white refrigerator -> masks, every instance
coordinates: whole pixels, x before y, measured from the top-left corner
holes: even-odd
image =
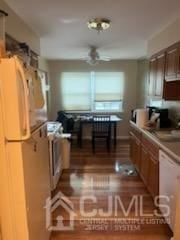
[[[46,200],[50,195],[50,185],[47,130],[46,123],[47,116],[45,113],[46,109],[43,104],[42,109],[34,109],[35,112],[33,122],[29,115],[32,114],[32,99],[35,89],[29,87],[29,83],[21,63],[16,56],[8,59],[0,59],[0,236],[2,240],[45,240],[49,239],[49,233],[46,229],[46,217],[45,206]],[[43,113],[43,117],[39,118],[37,112]],[[37,82],[39,92],[41,84]],[[35,80],[40,81],[40,79]]]

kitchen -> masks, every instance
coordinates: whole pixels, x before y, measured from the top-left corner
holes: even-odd
[[[172,239],[179,240],[179,176],[180,142],[179,137],[180,101],[180,66],[179,62],[180,48],[179,42],[180,36],[179,3],[175,0],[171,3],[158,0],[157,4],[140,1],[136,4],[113,1],[114,7],[106,0],[105,5],[110,12],[101,10],[100,3],[95,11],[90,5],[91,13],[87,12],[85,4],[79,0],[77,6],[63,1],[54,5],[42,6],[42,1],[31,4],[22,0],[12,1],[0,1],[1,17],[1,38],[6,45],[6,49],[2,45],[0,71],[1,76],[0,113],[0,157],[1,194],[0,211],[0,239],[11,240],[61,239],[65,237],[69,239]],[[126,204],[124,216],[135,218],[133,209],[135,203],[140,204],[141,196],[145,197],[144,202],[143,213],[149,213],[154,210],[154,201],[158,195],[169,197],[173,196],[168,205],[160,199],[159,209],[166,221],[164,224],[152,224],[156,217],[150,216],[147,224],[113,224],[110,220],[104,223],[103,217],[112,217],[110,209],[112,200],[112,207],[122,219],[122,212],[115,207]],[[98,115],[110,116],[109,123],[110,134],[107,139],[107,143],[101,140],[91,143],[94,115]],[[89,29],[91,18],[99,16],[99,12],[108,18],[92,18],[97,21],[102,20],[108,29]],[[60,199],[69,204],[59,206],[51,216],[47,215],[48,204]],[[96,211],[103,223],[87,224],[80,219],[89,213],[89,221]],[[71,129],[67,122],[73,125],[80,123],[80,133],[75,129]],[[66,122],[60,117],[60,123],[55,122],[61,112],[65,112]],[[70,212],[71,217],[76,219],[68,226],[69,219],[65,210]],[[88,202],[83,211],[78,206],[79,201],[82,204]],[[61,226],[63,221],[66,225],[63,231],[56,228]],[[151,116],[146,107],[154,107]],[[170,213],[166,218],[164,210],[170,208]],[[22,85],[16,82],[18,78],[22,79]],[[114,229],[108,229],[110,221]],[[127,216],[128,203],[131,211]],[[67,206],[74,209],[73,215]],[[83,197],[89,197],[89,199],[83,202]],[[74,223],[75,230],[71,231]],[[96,202],[96,209],[92,210]],[[51,194],[52,200],[48,202]],[[144,216],[140,216],[141,222]],[[70,12],[74,8],[74,13]],[[149,13],[145,12],[149,8]]]

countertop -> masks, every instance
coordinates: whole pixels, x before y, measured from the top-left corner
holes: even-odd
[[[159,145],[160,149],[165,151],[168,154],[173,157],[173,161],[174,159],[179,165],[180,163],[180,141],[178,142],[167,142],[159,140],[155,135],[148,130],[144,128],[139,128],[134,122],[130,121],[130,124],[141,132],[154,142],[158,145]]]

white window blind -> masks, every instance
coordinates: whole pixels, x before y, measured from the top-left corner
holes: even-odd
[[[94,100],[98,102],[104,102],[121,101],[123,100],[124,84],[124,74],[120,72],[96,72],[94,75]]]
[[[62,106],[63,110],[72,111],[90,111],[91,109],[91,84],[90,73],[84,72],[63,72],[61,76],[61,88]]]

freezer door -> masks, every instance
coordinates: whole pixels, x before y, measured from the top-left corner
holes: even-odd
[[[13,57],[8,59],[1,59],[0,64],[0,92],[3,110],[3,118],[4,124],[5,138],[9,141],[20,141],[28,139],[30,136],[29,112],[28,97],[28,91],[26,79],[24,73],[23,67],[17,57]]]

